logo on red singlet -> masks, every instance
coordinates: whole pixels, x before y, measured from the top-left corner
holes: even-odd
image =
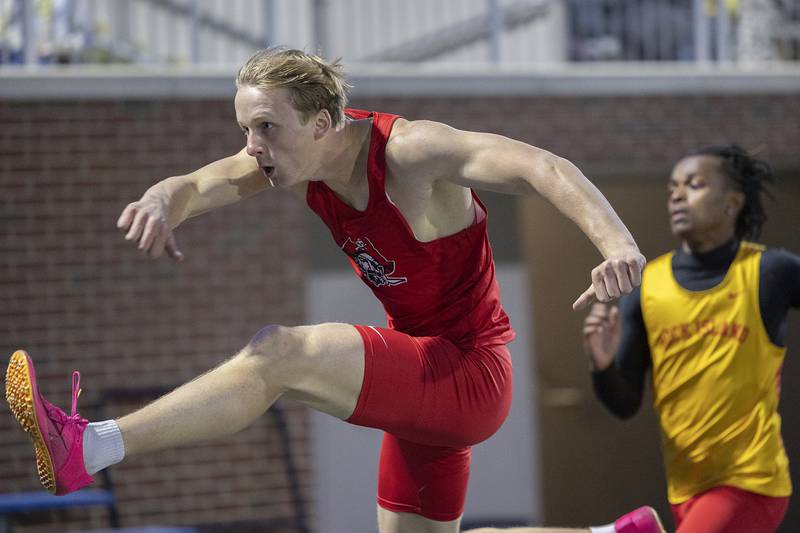
[[[391,286],[395,286],[407,282],[407,277],[391,277],[395,270],[395,261],[386,259],[375,247],[368,238],[363,237],[355,240],[348,238],[341,247],[343,251],[349,255],[360,270],[363,277],[376,287]]]

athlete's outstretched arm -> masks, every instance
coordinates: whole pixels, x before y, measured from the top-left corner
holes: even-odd
[[[390,150],[393,163],[405,175],[437,180],[446,180],[468,187],[512,194],[540,193],[565,215],[575,222],[597,247],[605,259],[592,273],[592,285],[572,304],[575,309],[586,307],[593,299],[605,302],[629,292],[641,283],[641,274],[645,261],[632,236],[603,195],[572,163],[549,152],[518,141],[494,134],[460,131],[440,123],[427,121],[401,123],[393,135],[387,150],[387,158]]]
[[[140,199],[126,206],[117,222],[118,228],[125,232],[125,239],[137,244],[139,249],[149,257],[158,258],[165,251],[174,259],[181,260],[183,255],[176,246],[172,230],[188,218],[243,199],[269,187],[269,182],[260,171],[256,159],[248,155],[244,149],[237,154],[211,163],[189,174],[167,178],[148,189]]]

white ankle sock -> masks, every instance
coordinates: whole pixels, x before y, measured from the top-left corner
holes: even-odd
[[[606,525],[594,527],[590,527],[589,529],[591,533],[616,533],[616,529],[614,523]]]
[[[124,458],[124,445],[122,435],[117,423],[112,420],[88,424],[83,434],[83,455],[85,468],[90,475],[119,462]]]

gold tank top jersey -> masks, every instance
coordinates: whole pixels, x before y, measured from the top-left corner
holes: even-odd
[[[679,285],[672,272],[672,252],[660,257],[648,264],[644,272],[641,290],[641,306],[651,352],[654,404],[662,429],[662,448],[667,476],[669,502],[678,504],[711,487],[727,485],[773,497],[788,496],[792,491],[787,459],[780,431],[781,419],[777,411],[780,387],[780,373],[786,349],[772,343],[763,324],[759,303],[759,265],[763,247],[743,241],[723,281],[712,289],[690,292]]]

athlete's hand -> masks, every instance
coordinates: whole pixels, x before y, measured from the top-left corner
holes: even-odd
[[[620,343],[620,330],[619,311],[617,306],[611,306],[601,303],[594,303],[584,321],[583,330],[583,341],[584,349],[591,361],[594,370],[601,371],[607,368],[611,365]]]
[[[585,309],[592,301],[608,302],[630,292],[641,283],[642,272],[647,259],[637,250],[636,250],[628,253],[611,256],[591,271],[592,283],[587,290],[583,292],[573,304],[573,310]]]
[[[145,194],[141,199],[126,206],[122,212],[117,222],[117,227],[125,233],[125,239],[137,244],[139,250],[143,252],[147,257],[155,259],[160,257],[165,252],[173,259],[181,262],[184,258],[183,253],[178,249],[172,230],[168,223],[168,210],[165,202],[154,195]]]

